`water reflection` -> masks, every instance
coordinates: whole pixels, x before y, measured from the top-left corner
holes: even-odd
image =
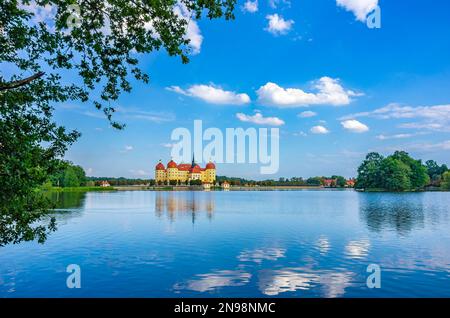
[[[277,296],[284,293],[317,293],[321,296],[330,298],[343,296],[348,288],[356,285],[355,278],[356,274],[346,269],[322,269],[318,263],[313,261],[314,265],[286,267],[277,268],[276,264],[286,257],[287,249],[283,248],[268,247],[249,250],[244,250],[238,254],[237,258],[241,263],[233,270],[220,270],[209,273],[195,275],[192,279],[177,284],[173,287],[175,291],[180,292],[184,290],[199,292],[213,292],[220,288],[229,287],[238,287],[248,285],[252,277],[256,277],[257,289],[265,296]],[[370,244],[365,240],[351,241],[345,248],[350,257],[357,258],[367,255]],[[317,253],[327,253],[331,249],[329,241],[325,236],[321,236],[318,241]],[[260,269],[264,260],[270,262],[263,265],[267,268]]]
[[[284,292],[294,292],[298,290],[308,290],[312,288],[315,283],[320,279],[320,276],[314,273],[306,273],[299,270],[291,269],[282,269],[280,270],[266,270],[260,271],[259,276],[259,288],[262,293],[266,295],[273,296],[277,295]]]
[[[393,230],[402,235],[406,235],[416,228],[423,228],[425,221],[424,212],[423,195],[415,193],[413,194],[369,194],[361,194],[359,198],[360,202],[360,217],[366,222],[367,226],[370,231],[379,232],[386,230]]]
[[[235,286],[243,286],[247,284],[250,280],[252,276],[250,273],[245,272],[241,270],[220,270],[215,272],[204,274],[200,274],[196,275],[196,279],[190,280],[185,283],[180,284],[176,284],[174,287],[175,290],[186,290],[184,289],[200,292],[205,292],[212,291],[221,287]]]
[[[284,268],[277,270],[264,270],[259,272],[259,288],[262,293],[269,296],[276,296],[282,293],[288,292],[305,291],[318,288],[322,291],[323,296],[330,298],[343,296],[346,288],[352,285],[351,281],[354,274],[348,271],[340,272],[334,272],[330,270],[315,270],[308,268]]]
[[[192,223],[195,223],[198,214],[204,212],[205,212],[208,219],[212,219],[215,207],[214,193],[208,192],[201,192],[191,191],[189,192],[156,192],[155,203],[155,213],[157,217],[161,217],[165,214],[170,221],[175,221],[177,216],[190,216],[192,219]]]
[[[349,242],[348,243],[345,247],[345,255],[350,258],[356,259],[360,259],[365,257],[367,256],[369,252],[370,244],[369,240],[364,239],[362,240],[353,240]]]
[[[330,249],[331,247],[331,245],[327,237],[323,236],[322,236],[317,240],[316,245],[316,247],[319,251],[321,255],[326,255]]]
[[[55,208],[58,209],[62,209],[81,208],[84,204],[84,202],[86,198],[86,192],[49,192],[45,195],[47,195],[51,201],[55,203]]]
[[[285,257],[286,250],[281,248],[267,248],[263,249],[245,250],[239,254],[238,259],[242,262],[254,262],[259,264],[260,263],[264,260],[269,260],[273,261]]]

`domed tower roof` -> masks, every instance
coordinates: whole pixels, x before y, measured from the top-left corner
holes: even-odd
[[[177,165],[172,159],[167,165],[168,168],[177,168]]]
[[[199,165],[194,165],[194,167],[191,167],[190,172],[193,173],[200,173],[201,171],[201,169]]]
[[[156,165],[155,169],[158,170],[165,170],[165,168],[161,161],[158,161],[160,162]]]
[[[215,164],[211,162],[210,162],[206,164],[206,169],[216,169]]]

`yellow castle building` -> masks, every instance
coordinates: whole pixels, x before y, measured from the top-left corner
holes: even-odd
[[[166,168],[161,161],[156,165],[155,170],[155,180],[157,184],[169,184],[172,180],[172,182],[187,183],[193,180],[199,180],[205,184],[214,184],[216,180],[216,168],[214,163],[210,162],[206,164],[205,168],[201,168],[198,164],[195,163],[194,156],[191,164],[177,164],[174,160],[169,161]]]

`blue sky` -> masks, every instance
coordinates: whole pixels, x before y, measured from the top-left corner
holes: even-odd
[[[318,0],[278,1],[258,0],[257,11],[249,12],[245,7],[246,1],[238,1],[235,21],[196,21],[189,31],[193,40],[193,52],[190,63],[186,65],[162,51],[140,58],[140,66],[150,74],[151,82],[147,85],[135,82],[132,93],[123,95],[118,102],[117,119],[128,126],[122,131],[115,131],[91,104],[69,104],[56,107],[56,121],[80,131],[82,136],[65,158],[83,166],[90,176],[152,177],[155,164],[161,159],[166,163],[170,158],[170,133],[177,127],[192,128],[194,119],[203,119],[203,127],[278,127],[280,131],[280,169],[276,175],[259,175],[259,165],[231,164],[218,164],[218,174],[258,179],[339,174],[348,177],[355,176],[357,167],[367,152],[376,151],[387,154],[397,149],[407,151],[419,158],[450,164],[450,37],[449,2],[444,0],[430,2],[421,0],[407,1],[359,0],[360,6],[355,6],[355,0]],[[369,29],[360,18],[375,2],[381,7],[381,29]],[[239,119],[262,118],[265,124],[261,125]]]

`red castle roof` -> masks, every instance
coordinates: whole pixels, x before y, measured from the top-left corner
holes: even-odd
[[[192,164],[178,164],[174,161],[172,160],[168,162],[167,167],[168,168],[176,168],[180,171],[188,171],[191,173],[200,173],[201,171],[205,171],[209,169],[216,169],[216,167],[214,163],[210,162],[207,164],[205,168],[201,168],[198,164],[194,163],[194,167]],[[158,170],[165,170],[165,166],[160,162],[156,165],[155,169]]]
[[[178,170],[183,171],[189,171],[191,167],[191,164],[179,164],[178,166]]]
[[[156,165],[156,168],[154,169],[159,170],[165,170],[165,169],[164,165],[160,162]]]
[[[190,172],[193,173],[199,173],[203,170],[199,167],[201,166],[196,165],[195,166],[191,168]]]
[[[177,164],[172,160],[168,163],[167,167],[170,168],[177,168]]]

